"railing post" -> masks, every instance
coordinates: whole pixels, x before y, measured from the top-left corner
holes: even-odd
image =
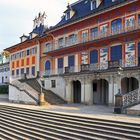
[[[117,95],[116,93],[115,98],[115,102],[114,113],[121,114],[122,113],[123,101],[123,95],[121,93],[119,88]]]

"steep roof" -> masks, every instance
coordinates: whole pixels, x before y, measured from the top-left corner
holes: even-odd
[[[72,10],[76,12],[75,13],[73,17],[67,20],[66,19],[66,15],[63,16],[60,22],[53,27],[54,28],[56,28],[72,22],[78,20],[87,16],[91,14],[93,14],[105,9],[106,9],[110,7],[126,1],[128,0],[118,0],[114,2],[111,1],[113,0],[103,0],[99,6],[99,7],[93,10],[91,10],[91,0],[80,0],[78,1],[77,2],[72,4],[69,6],[67,6],[67,10],[63,13],[67,13],[70,9],[69,8],[70,6]]]

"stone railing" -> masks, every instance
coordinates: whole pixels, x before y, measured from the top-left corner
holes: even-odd
[[[15,80],[11,82],[11,85],[15,86],[20,90],[24,90],[27,94],[28,92],[28,95],[32,96],[35,100],[36,98],[36,102],[39,98],[39,96],[38,92],[37,92],[31,87],[27,84],[23,82],[23,83],[17,80]]]
[[[122,94],[123,108],[124,108],[137,104],[140,102],[140,92],[139,94],[138,89],[135,90],[130,92],[123,95]]]

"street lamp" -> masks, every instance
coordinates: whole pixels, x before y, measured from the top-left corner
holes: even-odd
[[[40,77],[41,87],[40,100],[40,106],[46,105],[45,104],[44,95],[43,90],[43,86],[42,82],[44,81],[44,77],[42,77],[44,76]]]

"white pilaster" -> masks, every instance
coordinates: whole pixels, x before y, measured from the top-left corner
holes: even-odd
[[[78,54],[75,54],[75,72],[78,72]]]
[[[65,99],[67,102],[72,103],[73,101],[73,96],[72,98],[73,94],[72,96],[73,92],[72,90],[73,90],[70,82],[67,82],[66,85],[66,95]]]
[[[55,58],[55,69],[54,73],[57,74],[57,73],[58,67],[57,69],[58,64],[58,60],[59,59]]]
[[[89,105],[93,104],[93,96],[92,83],[91,81],[86,81],[85,86],[85,103]]]
[[[38,44],[37,47],[37,58],[36,71],[40,71],[40,44]]]
[[[68,67],[68,56],[65,56],[64,59],[64,67]]]
[[[89,104],[89,105],[93,104],[93,96],[92,87],[92,83],[89,79],[85,78],[87,79],[83,79],[83,81],[81,83],[81,102],[85,104]]]
[[[109,96],[108,103],[109,105],[113,105],[113,101],[114,103],[113,99],[114,93],[113,94],[114,90],[114,83],[112,82],[113,80],[109,83]]]

